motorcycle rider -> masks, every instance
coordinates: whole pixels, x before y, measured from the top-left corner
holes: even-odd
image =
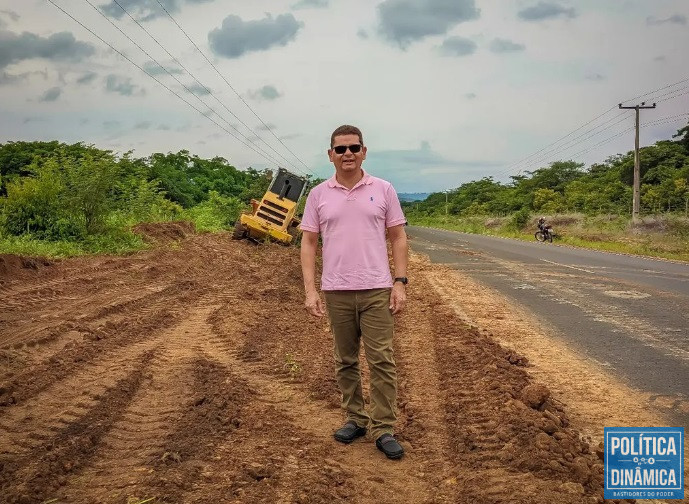
[[[552,227],[548,224],[546,224],[545,216],[541,216],[538,220],[538,228],[543,234],[544,238],[548,239],[548,235],[552,233]]]

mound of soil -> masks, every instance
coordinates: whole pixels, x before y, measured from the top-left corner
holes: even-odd
[[[1,282],[20,275],[26,270],[36,270],[42,267],[51,265],[54,262],[46,258],[36,257],[27,257],[10,254],[0,254],[0,282]]]
[[[168,243],[174,241],[180,241],[195,233],[195,226],[193,222],[187,221],[174,221],[170,222],[141,223],[132,228],[133,232],[142,236],[145,241],[152,244],[159,244]]]

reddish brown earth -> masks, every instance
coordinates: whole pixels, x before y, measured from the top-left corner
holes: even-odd
[[[573,503],[602,502],[602,464],[596,448],[582,436],[543,372],[532,378],[528,356],[502,346],[490,332],[469,325],[437,290],[441,270],[423,261],[412,261],[407,311],[398,317],[395,346],[399,378],[399,437],[408,452],[401,461],[388,461],[368,438],[347,446],[336,443],[331,434],[342,423],[327,321],[310,318],[304,310],[298,249],[231,241],[228,234],[195,234],[187,224],[167,224],[142,228],[155,248],[128,256],[45,261],[7,256],[0,257],[0,501],[11,503],[165,503],[351,502],[362,503]]]

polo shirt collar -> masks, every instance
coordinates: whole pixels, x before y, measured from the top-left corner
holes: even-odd
[[[366,172],[362,169],[363,176],[359,182],[353,186],[351,190],[353,190],[360,186],[365,184],[369,185],[373,183],[372,177]],[[337,180],[335,173],[328,181],[328,187],[332,188],[339,187],[344,189],[348,189],[344,185],[340,184]]]

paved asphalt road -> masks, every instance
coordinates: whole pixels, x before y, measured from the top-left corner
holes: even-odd
[[[673,410],[679,426],[689,427],[689,264],[685,264],[546,244],[411,226],[407,229],[412,250],[429,255],[432,262],[446,264],[493,288],[536,313],[574,347],[605,366],[632,386],[660,397],[676,399]]]

